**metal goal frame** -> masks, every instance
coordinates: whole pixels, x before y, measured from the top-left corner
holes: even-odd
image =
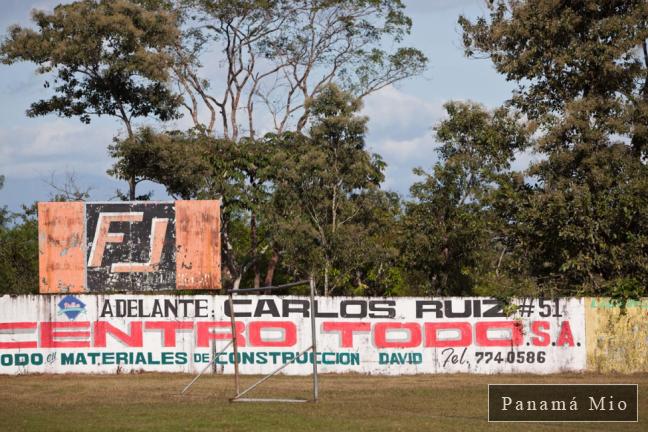
[[[232,402],[263,402],[294,403],[317,402],[319,398],[319,387],[317,361],[317,345],[315,311],[315,284],[312,278],[311,279],[280,285],[267,287],[234,289],[227,291],[230,314],[231,330],[232,338],[224,348],[214,354],[211,360],[181,392],[183,396],[190,388],[211,365],[232,346],[234,357],[234,373],[235,395],[228,400]],[[242,391],[240,385],[240,378],[237,333],[235,327],[236,323],[233,299],[234,294],[270,291],[306,284],[310,285],[310,309],[311,345],[299,353],[291,360],[286,362]],[[243,397],[258,386],[271,378],[309,352],[313,352],[312,371],[312,399],[267,398],[257,398]]]

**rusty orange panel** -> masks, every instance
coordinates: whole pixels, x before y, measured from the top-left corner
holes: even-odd
[[[84,202],[40,202],[38,206],[39,252],[39,293],[78,293],[86,291],[85,282],[85,232]]]
[[[176,201],[175,205],[176,217],[176,285],[177,289],[221,289],[221,275],[220,220],[220,201],[214,200],[206,200],[204,201]]]

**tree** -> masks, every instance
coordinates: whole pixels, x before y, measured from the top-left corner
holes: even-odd
[[[355,199],[359,212],[352,222],[344,225],[338,237],[336,251],[333,262],[333,274],[331,285],[337,295],[361,295],[386,296],[411,295],[415,293],[415,288],[407,285],[405,275],[407,270],[402,261],[399,248],[400,233],[399,228],[399,220],[401,216],[401,203],[397,193],[386,192],[377,188],[370,188]]]
[[[36,205],[28,207],[24,206],[20,214],[12,214],[0,224],[0,293],[17,294],[32,294],[38,291],[38,225],[36,217]]]
[[[120,120],[125,127],[129,138],[133,136],[133,122],[136,118],[153,116],[163,120],[175,118],[179,100],[167,86],[172,58],[170,52],[178,43],[179,34],[175,14],[161,10],[151,11],[130,1],[122,0],[83,0],[68,4],[56,6],[52,13],[34,10],[31,17],[38,29],[13,26],[0,47],[0,58],[5,65],[25,60],[37,64],[37,73],[47,75],[46,88],[53,86],[54,96],[33,103],[26,114],[31,117],[54,113],[66,117],[79,117],[82,122],[89,123],[92,116],[111,116]],[[128,177],[130,199],[135,199],[135,178]]]
[[[278,134],[288,130],[301,131],[306,125],[310,114],[305,102],[314,97],[330,83],[343,81],[346,90],[361,98],[386,86],[422,72],[428,60],[418,49],[398,46],[411,28],[411,20],[404,12],[404,4],[399,0],[297,0],[230,0],[226,1],[204,0],[179,0],[178,8],[184,12],[186,26],[184,49],[178,52],[174,69],[178,85],[186,97],[185,105],[196,126],[202,126],[210,134],[221,128],[218,134],[236,141],[242,136],[256,137],[255,107],[262,104],[272,116],[274,132]],[[220,82],[211,82],[200,77],[202,67],[201,60],[209,51],[223,54],[224,79]],[[201,106],[209,111],[208,120],[203,121],[199,113]],[[393,52],[387,52],[381,47],[390,44],[398,45]]]
[[[648,225],[643,217],[648,209],[648,168],[632,154],[632,150],[626,144],[617,144],[592,152],[577,150],[567,158],[555,155],[532,170],[542,182],[527,195],[518,217],[520,238],[527,250],[531,272],[550,293],[564,295],[613,295],[628,285],[636,287],[631,297],[640,296],[648,279]],[[565,176],[565,163],[571,165],[571,176]]]
[[[295,132],[272,134],[256,139],[243,138],[236,142],[211,136],[199,129],[187,132],[156,132],[149,128],[137,130],[133,139],[118,140],[111,148],[111,154],[117,161],[110,173],[123,177],[131,176],[164,184],[171,195],[185,198],[219,198],[223,200],[223,258],[233,285],[239,285],[249,270],[255,273],[251,283],[261,287],[261,271],[254,266],[268,265],[263,285],[271,285],[280,260],[282,274],[302,277],[322,272],[326,295],[334,289],[341,293],[353,286],[353,292],[384,292],[388,289],[398,289],[399,275],[389,269],[397,260],[393,219],[399,211],[398,198],[378,190],[384,165],[380,158],[366,152],[364,138],[367,119],[356,115],[361,106],[359,100],[333,85],[326,87],[318,97],[307,102],[315,120],[307,135]],[[258,219],[252,221],[249,215],[258,215]]]
[[[241,229],[241,225],[249,222],[249,211],[257,215],[267,195],[265,182],[269,175],[269,160],[272,149],[264,142],[246,139],[235,142],[229,139],[218,138],[208,135],[201,129],[195,129],[184,132],[180,131],[159,132],[149,127],[136,130],[133,137],[115,141],[110,148],[110,154],[116,161],[108,173],[119,178],[135,178],[137,182],[148,180],[165,186],[168,193],[175,198],[186,199],[221,199],[223,203],[222,226],[223,261],[234,283],[239,284],[249,268],[257,265],[256,242],[248,241],[252,233]],[[258,183],[250,183],[249,178],[256,178]]]
[[[501,199],[505,191],[514,186],[519,177],[508,170],[516,152],[529,146],[529,133],[516,115],[503,108],[488,113],[480,104],[451,102],[444,105],[449,118],[435,127],[437,140],[442,144],[437,151],[441,159],[434,167],[433,173],[429,174],[419,168],[414,171],[425,179],[412,185],[410,191],[414,200],[407,203],[403,224],[402,253],[405,266],[410,270],[411,281],[427,294],[444,295],[467,295],[479,291],[483,294],[496,294],[506,274],[503,269],[512,253],[511,246],[512,239],[506,227],[512,222],[499,213],[496,198]]]
[[[572,145],[582,136],[592,144],[606,145],[600,138],[615,134],[629,136],[635,154],[639,155],[646,152],[648,101],[648,4],[642,0],[614,0],[602,2],[595,0],[582,0],[558,3],[551,0],[537,0],[519,1],[498,0],[490,3],[490,19],[482,17],[473,22],[461,16],[459,22],[463,28],[464,47],[468,56],[484,54],[492,60],[497,70],[511,80],[519,82],[519,87],[511,101],[532,119],[545,127],[546,136],[540,141],[541,148],[549,152]]]
[[[237,142],[243,139],[253,142],[258,136],[258,122],[272,120],[271,130],[278,135],[290,130],[302,132],[307,126],[310,116],[306,101],[315,97],[331,82],[343,83],[346,90],[361,98],[386,86],[422,72],[427,64],[427,57],[417,49],[401,46],[402,39],[411,29],[411,20],[404,12],[404,4],[399,0],[355,0],[351,1],[291,0],[177,0],[176,7],[185,21],[183,48],[176,51],[174,74],[178,89],[185,97],[184,104],[196,127],[208,133]],[[260,216],[250,208],[248,216],[252,250],[261,250],[258,233]],[[222,56],[218,70],[204,67],[205,58],[215,52]],[[255,195],[264,193],[255,190],[263,181],[255,176],[255,170],[249,170],[249,191]],[[254,286],[260,286],[259,267],[255,264]],[[207,80],[202,76],[224,75],[221,81]],[[393,52],[383,49],[388,44],[395,46]],[[259,113],[258,106],[264,107],[266,111]]]
[[[536,1],[492,1],[489,15],[472,22],[464,17],[460,18],[464,33],[464,42],[467,55],[485,54],[508,79],[519,82],[519,89],[510,101],[539,126],[538,151],[546,157],[529,169],[537,183],[518,214],[521,237],[529,251],[530,267],[537,280],[549,290],[563,294],[614,294],[615,290],[626,292],[628,286],[643,287],[648,273],[646,227],[640,215],[646,211],[648,191],[646,163],[648,123],[648,4],[641,0],[618,0],[603,2],[588,0],[566,2]]]
[[[356,230],[350,226],[357,223],[369,194],[376,190],[383,178],[384,164],[378,155],[366,152],[364,137],[367,119],[356,114],[360,107],[360,101],[333,85],[327,85],[317,97],[307,102],[307,108],[312,113],[314,120],[308,136],[297,133],[286,133],[276,136],[277,143],[276,162],[277,172],[274,179],[273,204],[282,223],[275,235],[278,242],[283,242],[288,261],[292,261],[296,267],[306,269],[313,276],[318,268],[322,268],[324,295],[329,295],[333,289],[330,279],[335,261],[341,254],[341,248]]]
[[[217,150],[211,146],[212,140],[199,133],[193,131],[183,132],[178,131],[160,132],[151,127],[146,126],[136,130],[131,137],[115,138],[109,148],[109,154],[115,161],[113,167],[107,173],[119,179],[133,179],[136,184],[145,181],[151,181],[164,185],[171,196],[177,199],[194,199],[200,196],[207,199],[208,194],[205,190],[207,177],[213,174],[213,170],[209,163],[211,156],[210,152]]]

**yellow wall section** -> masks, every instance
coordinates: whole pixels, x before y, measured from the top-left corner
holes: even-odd
[[[632,373],[639,372],[648,372],[648,297],[639,301],[629,301],[626,308],[626,313],[622,314],[621,308],[611,303],[610,298],[587,298],[585,302],[587,365],[588,370],[605,373],[606,372]]]

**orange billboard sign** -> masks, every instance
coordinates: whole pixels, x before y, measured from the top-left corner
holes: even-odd
[[[178,289],[221,289],[220,238],[220,200],[202,201],[148,202],[111,202],[95,203],[73,202],[39,202],[39,292],[44,293],[73,293],[162,291]]]

